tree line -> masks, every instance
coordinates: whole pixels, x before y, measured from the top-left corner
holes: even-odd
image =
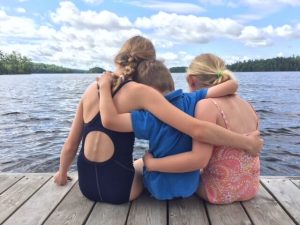
[[[9,54],[7,54],[3,53],[0,49],[0,75],[5,74],[20,74],[43,73],[101,73],[106,70],[102,68],[98,67],[94,67],[88,70],[73,69],[55,65],[54,64],[34,63],[31,59],[24,56],[14,51]]]
[[[262,59],[250,60],[239,62],[237,62],[227,66],[229,70],[240,72],[248,72],[269,71],[300,71],[300,56],[294,56],[290,57],[279,57],[268,59]]]
[[[14,51],[10,54],[5,54],[0,49],[0,74],[19,74],[42,73],[101,73],[106,70],[100,67],[94,67],[87,70],[73,69],[59,66],[51,64],[37,63],[32,62],[32,60]],[[270,71],[300,71],[300,56],[293,56],[291,57],[279,57],[268,59],[261,59],[240,61],[229,65],[227,65],[228,69],[237,72],[247,72]],[[187,68],[188,67],[171,67],[170,70],[171,73],[185,73]]]
[[[290,57],[279,57],[268,59],[261,59],[240,61],[229,65],[227,65],[227,68],[233,71],[238,72],[249,72],[270,71],[300,71],[300,56],[294,56]],[[188,67],[172,67],[171,69],[170,67],[170,72],[175,73],[185,73],[187,68]]]

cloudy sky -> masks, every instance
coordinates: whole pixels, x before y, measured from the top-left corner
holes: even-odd
[[[146,0],[142,1],[130,0],[80,0],[70,1],[48,0],[0,0],[0,50],[9,53],[13,50],[31,58],[35,62],[53,63],[59,65],[76,68],[87,69],[97,65],[107,69],[112,69],[112,59],[124,41],[137,34],[145,36],[151,39],[155,45],[159,59],[163,59],[168,66],[177,66],[188,65],[192,58],[200,53],[211,52],[224,58],[228,64],[239,60],[261,58],[270,58],[278,56],[285,56],[300,55],[300,0],[213,0],[168,1]]]

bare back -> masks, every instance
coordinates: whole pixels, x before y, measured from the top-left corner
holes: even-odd
[[[85,157],[91,161],[102,162],[106,161],[112,157],[114,152],[114,146],[111,140],[104,132],[95,131],[88,134],[86,138],[84,149]],[[89,86],[84,94],[82,99],[83,107],[83,119],[84,123],[90,122],[99,112],[99,100],[100,96],[98,96],[97,83],[95,82]],[[122,87],[116,94],[113,99],[115,105],[117,109],[120,113],[125,113],[135,109],[133,104],[129,102],[130,96],[127,94],[131,92],[125,90],[138,84],[134,82],[129,82]],[[101,109],[100,112],[101,115]]]
[[[218,111],[220,112],[217,120],[217,124],[232,131],[243,134],[251,132],[257,130],[257,124],[258,120],[257,116],[255,112],[249,103],[241,98],[237,95],[228,96],[219,98],[212,99],[217,103],[218,107],[219,105]],[[223,116],[227,122],[226,126]],[[221,113],[223,111],[224,115],[222,116]]]

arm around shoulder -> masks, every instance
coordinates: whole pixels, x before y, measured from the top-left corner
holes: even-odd
[[[209,88],[207,94],[206,98],[210,98],[221,97],[233,94],[237,91],[238,87],[238,82],[234,80],[229,80],[227,81],[222,83],[215,86]]]

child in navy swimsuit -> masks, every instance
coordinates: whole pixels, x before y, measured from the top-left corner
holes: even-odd
[[[83,133],[82,148],[78,157],[78,162],[77,160],[79,185],[82,193],[91,200],[96,201],[117,204],[128,202],[135,171],[133,165],[132,156],[134,140],[134,136],[133,132],[116,132],[103,127],[100,113],[98,113],[92,120],[84,125]],[[114,153],[112,157],[106,161],[102,162],[94,162],[87,159],[84,154],[84,148],[86,136],[93,131],[99,131],[104,133],[109,137],[110,137],[114,145]],[[114,96],[129,80],[121,84],[113,94]]]

